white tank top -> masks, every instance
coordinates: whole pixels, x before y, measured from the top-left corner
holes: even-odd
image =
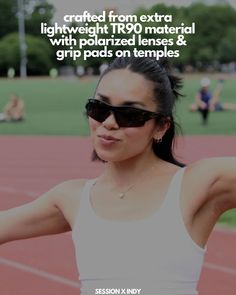
[[[182,217],[180,206],[180,193],[182,180],[184,172],[184,168],[178,170],[172,179],[164,200],[160,208],[151,216],[145,219],[133,221],[118,221],[110,220],[97,216],[92,207],[90,200],[90,191],[96,179],[87,181],[81,195],[81,200],[80,207],[72,233],[72,236],[75,248],[77,265],[79,272],[79,277],[81,284],[81,295],[106,294],[122,294],[122,289],[141,289],[140,295],[193,295],[197,294],[197,286],[204,258],[205,249],[201,248],[192,240],[185,227]]]

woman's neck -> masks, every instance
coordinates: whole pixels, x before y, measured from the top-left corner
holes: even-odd
[[[153,168],[163,164],[162,160],[156,157],[154,153],[150,153],[149,155],[145,155],[133,157],[123,161],[117,162],[110,162],[106,163],[106,168],[104,176],[104,180],[106,179],[109,183],[113,183],[113,185],[121,188],[126,187],[131,184],[142,179],[151,175],[153,171],[151,171]]]

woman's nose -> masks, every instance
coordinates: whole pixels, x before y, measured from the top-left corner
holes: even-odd
[[[110,114],[102,123],[103,126],[108,129],[118,129],[119,127],[116,121],[114,114],[111,112]]]

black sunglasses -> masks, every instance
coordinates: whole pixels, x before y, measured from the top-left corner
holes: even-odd
[[[100,100],[94,99],[89,99],[86,105],[86,114],[93,119],[101,123],[105,121],[109,117],[111,113],[113,114],[117,123],[119,127],[139,127],[144,126],[145,122],[151,119],[160,117],[159,118],[163,117],[163,115],[154,112],[148,111],[133,107],[129,106],[113,106],[104,102]]]

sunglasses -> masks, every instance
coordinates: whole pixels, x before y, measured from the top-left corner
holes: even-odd
[[[159,118],[163,117],[163,115],[153,112],[129,106],[113,106],[104,102],[100,100],[94,99],[89,99],[86,105],[86,114],[93,119],[101,123],[105,121],[109,117],[111,113],[113,114],[117,123],[119,127],[139,127],[144,126],[145,122],[151,119],[155,118]]]

